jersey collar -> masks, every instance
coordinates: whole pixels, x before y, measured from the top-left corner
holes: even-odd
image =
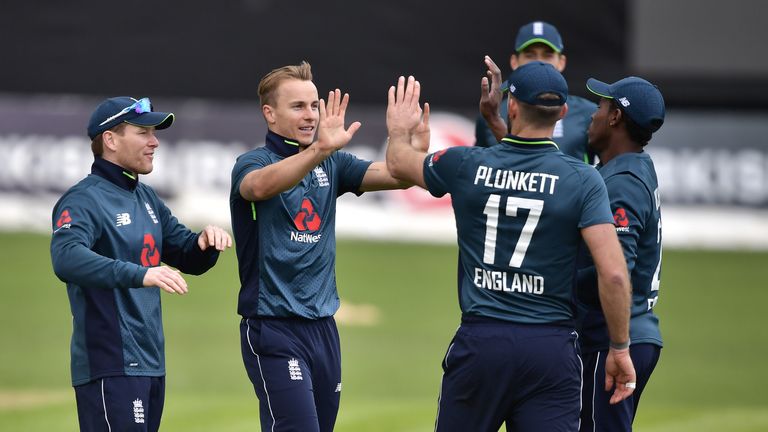
[[[502,138],[501,142],[515,147],[531,149],[532,148],[540,148],[544,147],[551,148],[550,146],[555,146],[553,147],[559,150],[558,145],[550,138],[525,138],[516,136],[511,134]]]
[[[138,174],[130,172],[115,164],[100,157],[96,157],[91,168],[91,173],[101,177],[128,191],[132,191],[138,186]]]
[[[288,157],[297,154],[299,151],[300,147],[298,142],[294,140],[283,137],[269,130],[266,137],[266,146],[268,149],[282,157]]]

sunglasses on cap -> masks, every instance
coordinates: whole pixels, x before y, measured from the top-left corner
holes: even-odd
[[[143,98],[138,100],[129,106],[123,109],[116,114],[108,118],[99,124],[100,127],[123,115],[133,110],[137,113],[141,114],[142,113],[152,112],[151,103],[149,98]]]

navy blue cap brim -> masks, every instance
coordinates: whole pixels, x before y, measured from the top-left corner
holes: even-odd
[[[170,127],[174,121],[175,117],[174,113],[156,112],[147,112],[125,121],[125,123],[143,127],[154,127],[158,130]]]
[[[612,94],[611,86],[608,84],[593,78],[589,78],[586,86],[589,91],[599,96],[604,98],[613,99],[614,97]]]

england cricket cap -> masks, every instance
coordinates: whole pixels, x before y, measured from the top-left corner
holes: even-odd
[[[173,113],[159,112],[153,111],[149,98],[137,99],[130,97],[123,96],[106,99],[97,106],[90,118],[87,129],[88,136],[93,140],[97,136],[119,124],[124,122],[138,126],[149,127],[154,127],[157,129],[164,129],[170,127],[175,118]]]
[[[509,76],[507,83],[509,93],[518,100],[532,105],[549,106],[560,106],[566,103],[568,94],[568,88],[567,83],[563,76],[550,64],[538,61],[534,61],[521,66],[514,70]],[[557,99],[547,98],[541,98],[544,93],[550,93],[556,95]]]
[[[535,21],[522,26],[518,31],[515,42],[515,51],[520,52],[529,46],[535,43],[542,43],[552,48],[555,52],[560,53],[564,48],[561,36],[556,28],[552,25],[548,23],[540,21]]]
[[[633,120],[638,126],[651,132],[655,132],[662,126],[665,116],[665,104],[661,93],[655,85],[639,77],[630,76],[612,84],[608,84],[591,78],[587,81],[587,89],[602,98],[615,99],[621,110]]]

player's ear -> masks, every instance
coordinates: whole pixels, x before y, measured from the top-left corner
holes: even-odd
[[[558,66],[557,70],[562,73],[564,70],[566,66],[567,60],[565,55],[563,54],[559,54]]]
[[[517,117],[518,113],[518,105],[517,100],[513,97],[508,97],[508,112],[509,120],[511,120]]]
[[[116,151],[117,147],[115,138],[115,134],[112,130],[108,130],[102,133],[102,138],[103,146],[111,151]]]
[[[566,103],[562,105],[560,112],[560,117],[558,118],[562,119],[566,116],[569,108],[568,107],[567,103]]]
[[[273,124],[276,122],[274,108],[269,105],[266,104],[262,106],[262,112],[265,119],[268,124]]]
[[[515,53],[512,53],[510,57],[510,66],[512,70],[515,70],[519,65],[518,55],[515,51]]]
[[[619,123],[623,120],[624,113],[618,108],[615,108],[610,112],[609,117],[609,123],[612,127],[613,126]]]

